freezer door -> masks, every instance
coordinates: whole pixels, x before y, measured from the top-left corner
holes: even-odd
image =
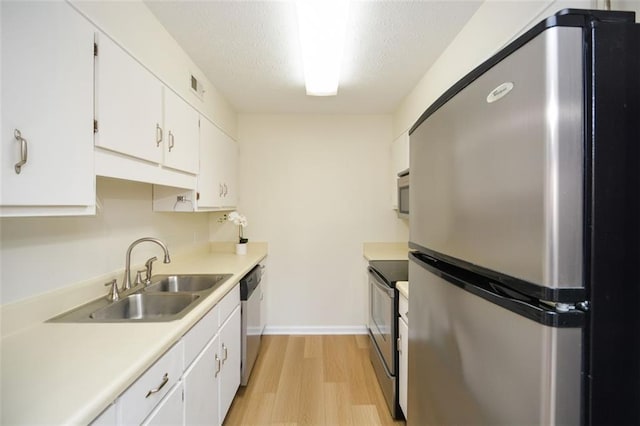
[[[546,30],[480,76],[438,109],[414,130],[410,137],[411,203],[410,239],[412,247],[429,250],[542,287],[559,288],[582,288],[583,198],[583,85],[582,28],[554,27]]]
[[[409,340],[408,425],[452,425],[475,424],[498,425],[539,425],[580,424],[581,354],[582,337],[580,328],[556,328],[543,325],[507,310],[457,286],[422,267],[414,261],[409,261],[409,272],[411,291],[409,302]]]

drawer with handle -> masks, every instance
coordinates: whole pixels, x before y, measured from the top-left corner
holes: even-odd
[[[119,424],[140,424],[176,383],[182,374],[184,361],[184,355],[183,342],[179,341],[170,349],[131,385],[121,396],[119,400],[120,420]]]

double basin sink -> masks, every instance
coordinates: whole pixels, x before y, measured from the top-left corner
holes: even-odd
[[[53,318],[48,322],[162,322],[175,320],[183,317],[230,278],[233,274],[211,274],[209,275],[157,275],[152,277],[150,284],[114,302],[110,302],[104,298],[93,301]]]

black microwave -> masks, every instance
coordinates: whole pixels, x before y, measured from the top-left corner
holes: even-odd
[[[409,176],[409,169],[408,169],[398,173],[397,185],[398,203],[398,217],[409,219],[409,185],[410,181]]]

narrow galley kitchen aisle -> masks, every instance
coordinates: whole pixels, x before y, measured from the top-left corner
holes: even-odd
[[[394,421],[391,417],[369,359],[369,339],[367,335],[290,336],[280,335],[268,335],[263,337],[263,345],[247,387],[239,390],[225,421],[224,426],[246,425],[301,424],[330,425],[404,425],[405,421]]]

